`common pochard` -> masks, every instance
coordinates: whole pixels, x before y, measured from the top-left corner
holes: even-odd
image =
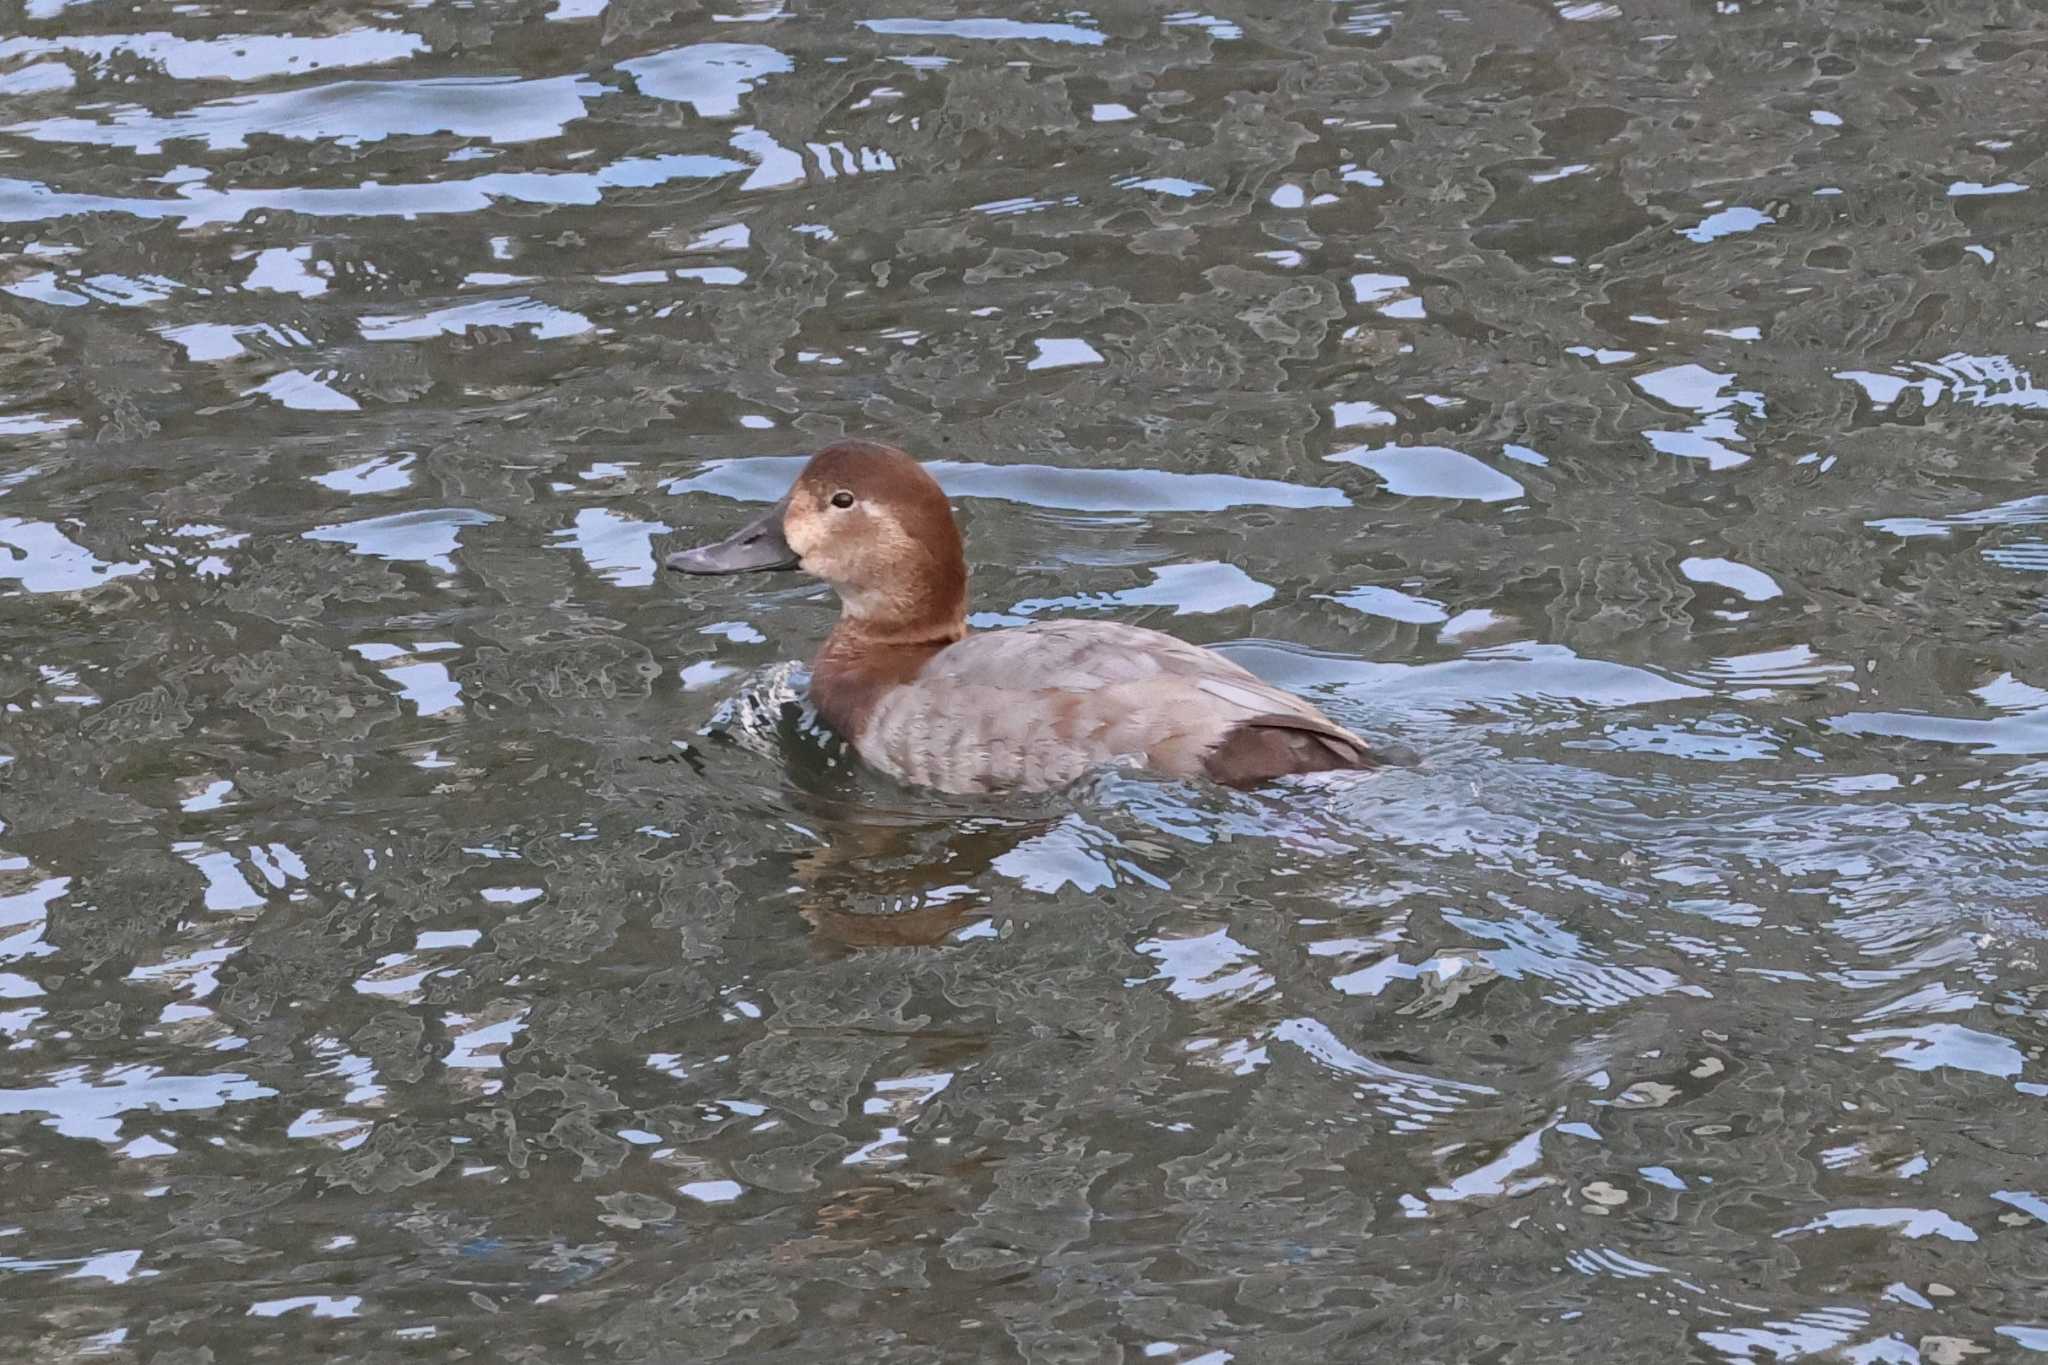
[[[971,634],[967,624],[968,574],[961,535],[939,483],[906,452],[878,443],[843,440],[816,453],[783,499],[728,539],[669,556],[668,567],[699,576],[797,568],[830,584],[842,603],[841,615],[812,663],[811,698],[818,713],[871,766],[896,779],[954,794],[1044,790],[1068,784],[1094,768],[1117,764],[1242,786],[1290,774],[1376,767],[1384,761],[1362,738],[1332,721],[1311,704],[1262,680],[1219,654],[1156,631],[1111,622],[1059,620]]]

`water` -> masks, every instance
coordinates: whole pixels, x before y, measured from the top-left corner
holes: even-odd
[[[2042,13],[2024,4],[1330,3],[1069,9],[590,0],[305,9],[32,0],[0,52],[0,1058],[0,1356],[124,1360],[1134,1360],[2017,1359],[2045,1351],[2048,752],[2040,281]],[[968,531],[982,625],[1076,614],[1143,622],[1214,644],[1425,762],[1375,779],[1237,794],[1114,774],[1049,799],[948,803],[861,775],[793,704],[831,603],[792,579],[681,583],[654,570],[666,548],[722,534],[784,487],[792,456],[849,432],[941,457]]]

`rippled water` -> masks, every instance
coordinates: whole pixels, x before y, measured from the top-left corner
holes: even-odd
[[[2048,670],[2043,661],[2042,135],[2048,20],[2029,4],[1514,3],[1027,7],[639,0],[251,7],[25,0],[0,75],[0,1355],[53,1360],[1104,1360],[2007,1359],[2047,1351]],[[1232,793],[1117,774],[1049,799],[952,804],[853,771],[792,703],[832,605],[814,585],[662,579],[657,553],[723,531],[784,488],[796,455],[848,432],[935,456],[967,523],[982,624],[1083,613],[1149,623],[1212,644],[1426,761],[1375,779]]]

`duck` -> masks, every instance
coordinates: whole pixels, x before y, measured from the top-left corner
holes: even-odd
[[[1051,620],[980,632],[968,629],[969,575],[963,539],[945,492],[918,460],[896,446],[845,439],[815,452],[781,501],[723,540],[674,553],[664,560],[669,570],[700,576],[798,570],[831,586],[841,612],[811,664],[810,700],[817,715],[871,768],[904,784],[960,796],[1057,790],[1098,769],[1115,766],[1243,788],[1298,774],[1379,768],[1389,759],[1311,704],[1214,652],[1162,632],[1111,621]]]

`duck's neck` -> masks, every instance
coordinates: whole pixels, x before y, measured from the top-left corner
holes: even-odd
[[[967,577],[964,562],[937,565],[939,571],[914,579],[915,588],[887,593],[865,594],[841,590],[842,614],[813,660],[811,692],[813,703],[824,720],[849,741],[857,739],[863,721],[885,691],[914,679],[935,654],[966,636]]]
[[[842,655],[878,652],[903,648],[929,647],[940,648],[960,640],[968,633],[964,613],[935,618],[882,621],[843,613],[821,646],[821,657],[835,652]]]
[[[827,640],[825,650],[873,651],[892,647],[952,644],[967,633],[968,571],[956,532],[951,544],[915,543],[914,571],[893,571],[881,583],[832,582],[841,602],[841,616]]]
[[[813,661],[810,691],[812,703],[826,723],[849,742],[857,741],[866,718],[886,691],[912,681],[935,655],[967,634],[964,620],[956,619],[936,629],[928,627],[885,634],[872,633],[864,621],[843,616],[824,642]]]

